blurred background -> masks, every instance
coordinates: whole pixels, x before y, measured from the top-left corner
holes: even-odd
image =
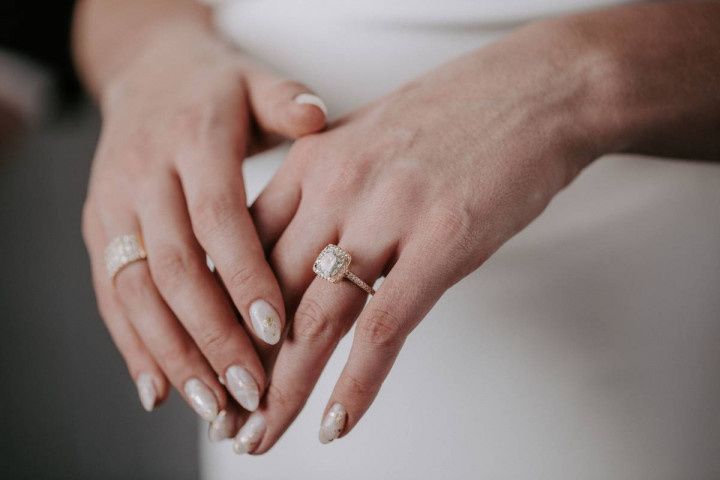
[[[0,4],[0,385],[0,479],[131,479],[198,478],[197,422],[176,396],[150,416],[141,409],[134,386],[96,311],[88,261],[80,233],[80,217],[91,159],[99,129],[99,118],[92,103],[81,94],[70,59],[70,29],[73,1],[32,2],[3,0]]]

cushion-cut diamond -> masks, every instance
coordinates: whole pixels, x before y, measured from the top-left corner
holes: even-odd
[[[335,282],[341,280],[347,271],[351,260],[350,255],[339,247],[335,245],[327,245],[319,255],[316,260],[313,267],[314,272],[323,278]]]
[[[332,276],[333,271],[339,263],[338,258],[331,252],[322,252],[318,259],[318,268],[324,275],[328,276]]]

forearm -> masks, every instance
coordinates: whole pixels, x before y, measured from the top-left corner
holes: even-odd
[[[595,134],[606,143],[608,150],[676,157],[718,160],[720,156],[720,2],[689,2],[667,2],[626,6],[569,17],[563,21],[573,36],[584,45],[590,59],[589,77],[595,84],[594,108]]]
[[[73,34],[73,48],[79,72],[89,90],[96,94],[119,72],[138,55],[142,53],[149,42],[157,36],[159,31],[167,32],[177,38],[170,38],[169,42],[176,42],[180,47],[182,37],[203,36],[212,36],[212,31],[208,9],[191,0],[79,0],[76,7]]]

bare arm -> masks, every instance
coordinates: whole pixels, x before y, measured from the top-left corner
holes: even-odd
[[[591,79],[601,93],[595,109],[598,138],[608,142],[610,150],[665,156],[720,160],[720,1],[675,1],[618,7],[559,20],[573,31],[587,50],[588,67]]]
[[[213,38],[214,34],[211,28],[209,10],[193,0],[81,0],[77,2],[74,26],[73,48],[78,69],[88,88],[95,94],[134,59],[160,31],[170,35],[169,40],[181,45],[184,39],[200,36]]]

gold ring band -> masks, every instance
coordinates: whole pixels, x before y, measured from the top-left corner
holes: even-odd
[[[316,275],[332,283],[336,283],[344,279],[348,280],[372,296],[377,292],[367,283],[350,271],[350,266],[352,259],[351,255],[337,245],[329,244],[319,254],[313,266],[313,270]]]
[[[105,250],[105,261],[109,279],[113,280],[119,271],[129,264],[138,261],[147,259],[147,256],[142,241],[139,235],[131,234],[126,234],[114,238],[108,245]]]

